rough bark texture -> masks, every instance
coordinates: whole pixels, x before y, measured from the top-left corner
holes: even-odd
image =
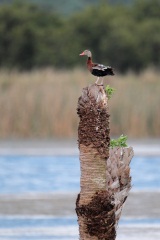
[[[133,152],[132,148],[119,149],[119,148],[109,149],[110,140],[109,133],[109,125],[108,102],[106,94],[102,86],[92,85],[83,89],[81,97],[79,98],[77,111],[80,118],[78,133],[78,138],[80,153],[81,179],[80,183],[81,185],[81,190],[76,202],[76,212],[78,217],[80,240],[115,240],[116,236],[116,229],[123,205],[128,195],[131,186],[130,183],[131,179],[129,165]]]
[[[109,134],[109,123],[108,104],[108,100],[105,93],[104,89],[102,86],[98,86],[95,84],[88,87],[84,88],[82,92],[82,96],[79,98],[77,112],[80,118],[79,126],[78,131],[78,136],[79,146],[83,145],[87,146],[92,145],[92,147],[96,149],[100,156],[105,157],[103,158],[108,158],[109,154],[109,145],[110,141]]]
[[[115,148],[109,150],[109,159],[107,159],[106,166],[107,164],[106,174],[107,186],[107,190],[112,196],[113,201],[114,205],[115,217],[116,222],[115,227],[117,227],[123,206],[128,196],[129,192],[131,188],[131,182],[130,169],[129,165],[132,158],[134,154],[133,149],[132,147],[128,147],[124,148],[115,147]]]

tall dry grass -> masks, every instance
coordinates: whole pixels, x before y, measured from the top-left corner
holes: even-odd
[[[51,69],[44,69],[40,70],[35,70],[31,72],[24,72],[1,70],[0,73],[0,138],[19,137],[49,138],[56,137],[77,137],[78,118],[76,113],[77,101],[83,87],[94,82],[96,78],[85,71],[80,69],[76,69],[68,71],[58,71]],[[132,73],[128,74],[124,76],[118,75],[114,77],[106,78],[105,84],[109,84],[116,89],[116,92],[109,102],[111,118],[111,134],[116,135],[125,134],[131,137],[160,137],[160,78],[158,73],[151,70],[147,70],[138,76]]]

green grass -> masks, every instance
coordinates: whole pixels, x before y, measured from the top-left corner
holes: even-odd
[[[0,72],[0,139],[12,137],[26,138],[37,137],[41,138],[64,137],[73,137],[77,138],[77,129],[79,120],[76,111],[78,98],[81,94],[83,88],[95,82],[96,78],[86,71],[81,69],[76,69],[68,71],[56,71],[52,69],[44,69],[40,70],[35,70],[31,72],[22,72],[2,70]],[[159,105],[160,101],[160,75],[152,70],[147,70],[139,75],[129,74],[124,76],[118,75],[114,77],[106,77],[104,81],[105,85],[109,85],[117,90],[109,102],[111,136],[120,136],[122,132],[130,138],[143,137],[160,137],[160,109]]]

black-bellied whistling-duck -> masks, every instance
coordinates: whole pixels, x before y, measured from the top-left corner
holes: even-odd
[[[88,70],[93,74],[93,75],[98,77],[95,83],[98,85],[98,81],[100,77],[104,77],[104,76],[109,75],[114,75],[114,73],[112,67],[108,66],[104,66],[103,64],[93,63],[92,60],[92,54],[90,50],[84,50],[80,55],[80,56],[84,56],[84,55],[88,56],[87,65]],[[100,85],[103,85],[103,78],[102,79],[102,81]]]

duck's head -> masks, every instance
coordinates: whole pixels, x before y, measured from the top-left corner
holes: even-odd
[[[93,56],[92,55],[91,51],[89,50],[84,50],[80,55],[80,56],[84,56],[85,55],[89,57]]]

